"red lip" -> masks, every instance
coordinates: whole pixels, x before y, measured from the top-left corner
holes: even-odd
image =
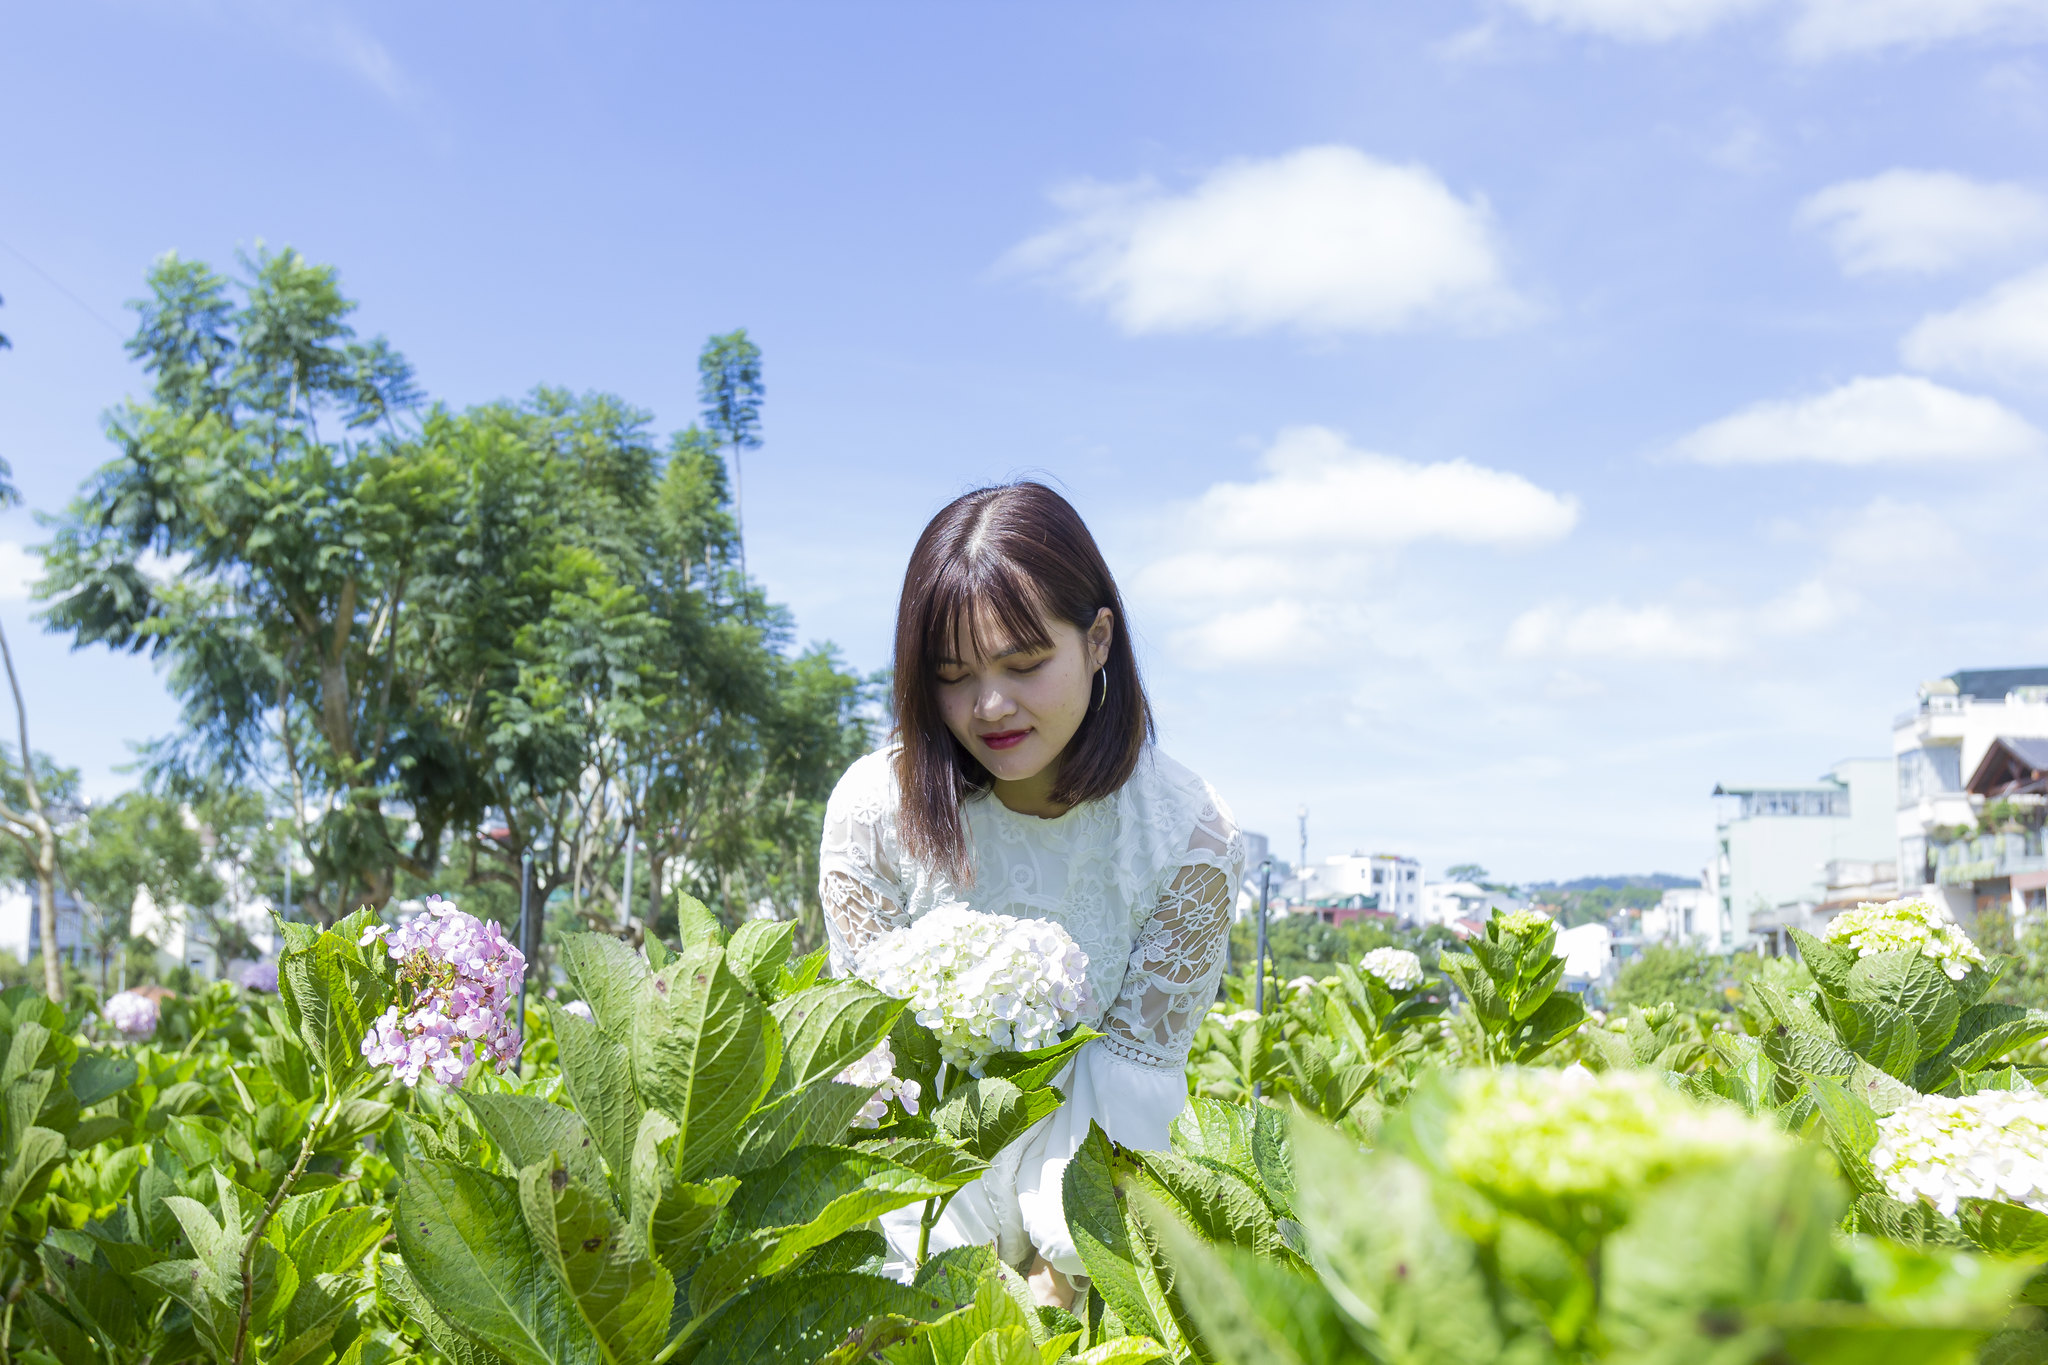
[[[989,733],[978,736],[982,743],[993,750],[1006,750],[1022,742],[1030,733],[1029,729]]]

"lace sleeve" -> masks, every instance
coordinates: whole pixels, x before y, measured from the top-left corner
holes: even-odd
[[[1196,1029],[1214,996],[1223,961],[1242,856],[1241,845],[1225,818],[1198,822],[1185,861],[1161,894],[1135,942],[1118,999],[1104,1017],[1104,1046],[1119,1059],[1159,1070],[1179,1071],[1184,1066]]]
[[[821,841],[819,890],[834,973],[846,974],[859,951],[882,934],[906,923],[897,873],[886,836],[889,803],[882,785],[887,770],[870,759],[861,760],[844,776],[828,802]]]

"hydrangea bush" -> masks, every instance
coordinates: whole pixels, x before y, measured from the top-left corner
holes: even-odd
[[[160,1009],[157,1001],[149,996],[124,990],[107,999],[104,1012],[107,1023],[125,1037],[136,1040],[150,1038],[155,1032],[159,1022]]]
[[[1824,939],[1853,948],[1860,959],[1898,950],[1914,951],[1936,963],[1951,981],[1962,981],[1972,967],[1984,967],[1987,958],[1945,911],[1923,898],[1877,903],[1864,903],[1836,917],[1828,926]]]

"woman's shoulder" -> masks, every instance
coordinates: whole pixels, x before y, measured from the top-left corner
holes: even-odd
[[[841,817],[871,824],[893,817],[898,804],[898,793],[895,758],[898,746],[892,743],[863,756],[850,765],[835,786],[827,803],[827,818]]]
[[[1148,745],[1126,788],[1136,802],[1189,814],[1200,824],[1236,831],[1235,821],[1221,797],[1205,779],[1188,767],[1156,747]]]

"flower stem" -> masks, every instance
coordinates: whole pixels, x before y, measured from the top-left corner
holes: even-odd
[[[242,1251],[240,1262],[241,1294],[237,1329],[230,1365],[242,1365],[247,1345],[248,1330],[253,1307],[253,1260],[258,1244],[270,1221],[307,1165],[320,1133],[337,1108],[330,1086],[326,1102],[317,1110],[311,1122],[294,1165],[281,1180],[263,1211],[252,1226]]]

